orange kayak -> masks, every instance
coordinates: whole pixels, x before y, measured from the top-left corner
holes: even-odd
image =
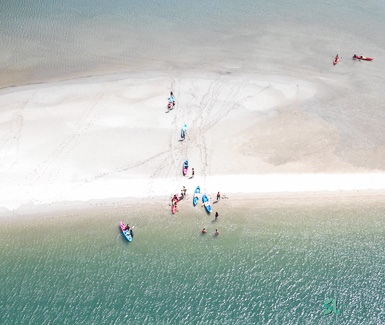
[[[363,56],[354,55],[353,58],[354,59],[362,60],[371,61],[375,59],[373,58]]]

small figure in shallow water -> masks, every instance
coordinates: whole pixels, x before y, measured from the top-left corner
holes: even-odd
[[[202,232],[202,233],[206,233],[207,232],[205,227],[204,229],[203,227]]]
[[[219,232],[216,228],[216,235],[219,235]]]
[[[217,211],[215,214],[215,220],[218,220],[219,215]]]

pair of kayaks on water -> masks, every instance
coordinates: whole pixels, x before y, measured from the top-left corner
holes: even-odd
[[[352,58],[353,59],[359,60],[372,61],[375,59],[373,58],[367,57],[354,54]],[[334,57],[333,65],[335,65],[339,62],[340,58],[337,53],[335,59]]]
[[[132,242],[133,238],[133,234],[131,230],[130,232],[130,230],[122,221],[120,223],[121,229],[125,238],[130,242]]]

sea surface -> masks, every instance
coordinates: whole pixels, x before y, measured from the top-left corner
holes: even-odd
[[[202,207],[193,208],[191,202],[180,202],[180,211],[173,217],[168,204],[105,209],[91,213],[81,212],[49,215],[42,218],[31,217],[7,222],[1,219],[0,238],[0,324],[385,324],[385,202],[381,200],[363,200],[355,202],[329,199],[323,202],[293,200],[285,203],[256,201],[252,203],[232,202],[231,198],[213,205],[215,211],[220,211],[218,221],[206,214]],[[135,235],[132,243],[126,242],[119,228],[120,219],[134,226]],[[325,315],[325,302],[334,298],[337,312]],[[207,234],[200,233],[203,227],[207,228]],[[215,237],[215,228],[221,232]]]
[[[241,71],[264,73],[290,73],[298,75],[301,71],[317,73],[332,68],[333,58],[338,52],[347,65],[354,52],[376,58],[376,65],[366,65],[362,72],[367,77],[379,70],[383,71],[385,66],[382,59],[385,55],[384,43],[385,35],[385,5],[384,1],[333,0],[319,1],[297,0],[281,1],[244,0],[236,1],[229,0],[196,2],[185,0],[141,0],[83,0],[49,1],[1,0],[0,5],[0,87],[2,87],[110,73],[163,70],[170,71],[186,70]]]

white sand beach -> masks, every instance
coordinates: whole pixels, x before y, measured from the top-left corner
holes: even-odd
[[[0,90],[0,140],[0,207],[12,210],[23,206],[36,206],[68,201],[107,200],[111,198],[151,198],[179,193],[184,185],[190,194],[200,184],[202,191],[213,195],[218,191],[225,193],[256,193],[260,194],[292,192],[349,191],[378,190],[381,194],[385,187],[385,153],[383,139],[378,143],[368,141],[355,145],[348,144],[354,137],[361,138],[376,131],[376,124],[383,122],[374,115],[372,125],[366,116],[362,127],[352,128],[366,113],[356,114],[354,119],[340,123],[345,116],[328,119],[309,109],[310,105],[320,106],[328,89],[336,91],[336,80],[321,78],[302,80],[287,76],[235,74],[229,69],[228,73],[182,74],[172,78],[168,74],[114,75],[8,88]],[[166,108],[170,91],[174,92],[177,107],[170,111]],[[188,158],[190,167],[187,177],[182,176],[182,164]],[[183,142],[179,132],[185,123],[188,129],[187,136]],[[337,76],[341,89],[346,89],[347,77]],[[191,168],[195,169],[195,177],[191,179]]]

